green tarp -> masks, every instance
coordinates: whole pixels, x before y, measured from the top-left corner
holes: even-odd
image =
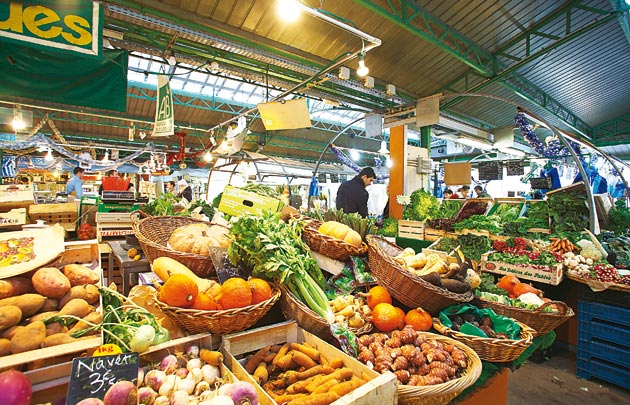
[[[31,48],[0,42],[0,97],[7,96],[59,103],[125,112],[126,108],[128,53],[124,50],[113,50],[103,51],[103,57],[100,61],[90,58],[70,57],[66,54],[49,51],[42,51]]]

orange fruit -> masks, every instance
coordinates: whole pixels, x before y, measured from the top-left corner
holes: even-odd
[[[159,299],[170,306],[185,307],[189,307],[196,300],[198,293],[198,287],[194,280],[183,274],[174,274],[167,279],[167,280],[161,288],[160,291]]]
[[[421,308],[417,308],[411,310],[407,312],[405,319],[405,324],[413,327],[417,331],[427,331],[431,329],[433,325],[432,318],[430,314]]]
[[[367,295],[367,304],[369,308],[373,310],[379,303],[386,303],[391,304],[392,300],[391,296],[385,287],[377,286],[372,287],[369,291]]]
[[[240,308],[251,305],[252,301],[252,292],[249,283],[243,279],[238,277],[234,277],[227,280],[221,285],[221,289],[217,298],[218,303],[224,310],[236,308]]]
[[[383,332],[387,332],[391,331],[395,329],[399,326],[400,318],[399,314],[396,308],[392,305],[388,303],[383,302],[376,305],[372,311],[372,321],[374,325],[378,329]]]
[[[262,279],[258,278],[250,278],[248,281],[251,289],[252,295],[252,305],[265,301],[271,298],[272,292],[271,287],[268,282]]]
[[[398,315],[398,324],[396,329],[403,329],[405,326],[406,325],[405,320],[406,315],[403,309],[399,308],[400,307],[395,307],[396,310]]]
[[[217,310],[217,305],[214,299],[211,295],[207,294],[204,292],[199,292],[196,298],[192,303],[191,308],[201,310]]]

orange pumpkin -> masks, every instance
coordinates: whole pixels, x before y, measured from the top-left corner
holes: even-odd
[[[271,298],[272,291],[270,286],[268,282],[262,279],[258,278],[250,278],[248,281],[251,289],[252,295],[252,305],[265,301]]]
[[[190,308],[201,310],[217,310],[217,305],[214,299],[211,295],[207,294],[204,292],[199,292],[196,298],[192,304]]]
[[[385,287],[379,286],[378,285],[371,288],[368,292],[366,299],[368,307],[373,310],[378,303],[386,303],[391,304],[392,300],[391,296]]]
[[[187,307],[191,306],[197,297],[198,293],[198,287],[194,280],[183,274],[174,274],[167,279],[167,280],[161,288],[159,298],[161,301],[171,306],[183,307]]]
[[[221,289],[217,301],[221,308],[225,310],[229,309],[240,308],[251,305],[252,301],[252,292],[249,283],[243,279],[238,277],[228,278],[221,286]]]
[[[504,275],[496,285],[498,287],[503,289],[507,291],[510,296],[514,295],[513,294],[513,290],[515,286],[521,283],[516,276],[512,275]]]
[[[430,314],[424,310],[422,308],[418,307],[407,312],[405,319],[405,324],[413,327],[417,331],[427,331],[431,329],[433,325],[432,318]]]
[[[399,307],[395,307],[396,310],[398,314],[398,324],[396,329],[398,329],[402,330],[405,326],[406,322],[405,321],[406,315],[404,311],[404,310]]]
[[[395,329],[399,326],[400,317],[396,307],[388,303],[383,302],[375,306],[372,312],[372,321],[375,327],[382,332],[387,332],[391,331]]]

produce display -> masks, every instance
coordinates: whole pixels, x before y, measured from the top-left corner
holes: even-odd
[[[491,317],[487,315],[483,315],[477,312],[467,312],[463,314],[457,314],[448,316],[451,322],[450,328],[455,331],[467,334],[477,334],[470,332],[476,330],[472,328],[478,328],[485,336],[481,336],[496,339],[512,339],[506,333],[495,330],[495,327]]]
[[[438,218],[438,215],[440,204],[439,200],[428,192],[422,189],[420,189],[411,193],[409,197],[410,203],[405,206],[403,213],[403,219],[409,220],[424,221],[428,219],[433,219]]]
[[[525,264],[533,268],[546,268],[562,262],[562,255],[564,252],[564,248],[570,246],[563,244],[558,246],[559,251],[540,250],[535,245],[528,243],[528,240],[520,237],[514,237],[504,241],[496,240],[492,246],[494,252],[489,254],[488,261],[493,261],[514,264]]]
[[[464,229],[479,230],[485,230],[497,235],[502,233],[502,226],[503,222],[500,216],[496,215],[471,215],[471,216],[452,225],[454,230],[459,231]]]
[[[363,218],[362,216],[357,213],[352,213],[350,214],[346,213],[342,210],[332,208],[324,212],[317,210],[309,213],[310,216],[324,223],[332,221],[345,225],[358,234],[362,240],[365,239],[365,235],[373,233],[375,229],[375,219],[370,217]],[[338,239],[344,240],[344,237]],[[323,232],[321,232],[327,234],[329,233]]]
[[[524,236],[528,234],[531,229],[549,229],[549,210],[546,201],[526,201],[526,210],[524,216],[522,216],[513,221],[505,222],[503,225],[503,234],[513,236]]]
[[[78,227],[77,232],[77,236],[79,240],[86,240],[93,239],[97,237],[97,229],[88,223],[83,223]]]
[[[575,232],[579,232],[586,228],[588,230],[590,221],[589,216],[589,210],[586,202],[586,191],[584,187],[576,189],[574,188],[551,193],[549,193],[547,197],[549,213],[551,219],[554,232],[560,234]]]
[[[608,212],[608,230],[620,235],[626,233],[630,228],[630,211],[626,205],[625,199],[618,199],[613,205]]]
[[[335,221],[325,221],[318,229],[319,232],[325,235],[331,236],[336,239],[343,241],[352,245],[356,247],[360,247],[363,244],[361,236],[358,232],[346,225],[342,223]]]
[[[614,255],[611,257],[615,261],[610,263],[614,264],[618,268],[630,268],[630,237],[625,234],[621,234],[617,235],[611,232],[604,232],[602,235],[602,243],[606,251],[607,251]]]
[[[168,241],[168,245],[174,250],[181,252],[210,256],[210,248],[215,247],[228,248],[230,241],[228,236],[229,230],[225,227],[218,225],[199,223],[194,223],[177,228],[173,231]]]
[[[446,199],[446,198],[441,201],[436,217],[437,218],[443,218],[448,219],[456,217],[461,208],[464,204],[465,200],[453,199]]]
[[[530,284],[521,282],[515,275],[508,275],[504,276],[496,283],[493,275],[486,273],[481,273],[481,282],[474,292],[476,296],[484,300],[495,302],[512,306],[531,310],[535,310],[549,300],[543,296],[543,292],[535,288]],[[557,308],[552,304],[542,309],[545,312],[557,312]]]
[[[455,346],[432,339],[426,334],[419,334],[411,325],[399,330],[393,331],[390,335],[383,333],[373,333],[358,337],[359,349],[358,359],[362,362],[372,366],[375,371],[381,372],[392,371],[402,385],[423,386],[440,384],[459,377],[468,366],[468,360],[464,352]]]

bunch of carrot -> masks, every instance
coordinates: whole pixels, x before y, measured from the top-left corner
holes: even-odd
[[[282,345],[266,346],[248,358],[245,368],[273,399],[276,403],[291,405],[327,405],[364,384],[367,380],[355,375],[352,369],[345,367],[341,358],[327,359],[318,350],[307,343],[286,343]]]

